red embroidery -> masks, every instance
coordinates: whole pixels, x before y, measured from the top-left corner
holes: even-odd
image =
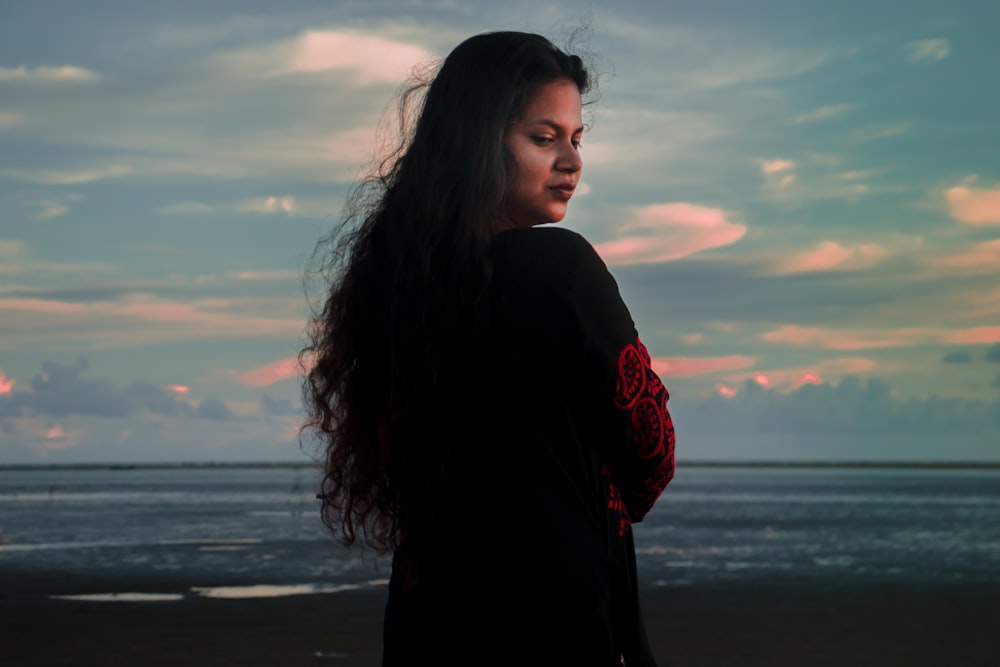
[[[646,375],[642,355],[635,345],[629,344],[621,351],[618,361],[618,378],[616,387],[615,406],[621,409],[628,409],[632,408],[645,389]]]
[[[637,402],[632,412],[633,438],[639,458],[646,460],[663,454],[663,444],[665,433],[665,422],[662,410],[658,404],[657,399],[651,396],[646,396]]]
[[[618,533],[619,537],[624,536],[625,533],[631,531],[631,522],[625,505],[618,487],[611,480],[611,471],[604,465],[603,470],[609,493],[608,509],[618,520]]]
[[[625,486],[626,494],[623,498],[617,487],[613,487],[617,500],[625,510],[625,516],[637,521],[647,513],[672,478],[674,471],[674,428],[667,406],[669,393],[657,374],[652,370],[650,353],[638,337],[633,344],[626,345],[619,354],[614,404],[619,409],[627,413],[632,429],[632,443],[634,447],[634,458],[626,456],[627,470],[620,472],[619,479],[635,479],[638,483],[634,489],[631,485]]]

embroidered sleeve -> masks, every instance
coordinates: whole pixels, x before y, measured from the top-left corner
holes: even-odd
[[[630,521],[638,522],[648,513],[674,475],[674,430],[672,418],[667,408],[668,391],[653,369],[649,352],[638,336],[634,322],[622,298],[616,281],[592,246],[580,237],[571,301],[575,304],[575,320],[582,334],[584,368],[587,386],[597,386],[603,405],[595,406],[607,419],[606,441],[603,446],[603,458],[613,501],[623,506]]]
[[[609,494],[611,515],[622,517],[622,530],[645,517],[674,475],[674,427],[667,408],[668,392],[652,368],[649,353],[639,338],[635,324],[619,290],[617,282],[591,244],[581,236],[563,228],[542,228],[508,231],[508,240],[524,242],[517,277],[532,302],[540,305],[532,320],[533,334],[546,337],[560,354],[560,366],[572,379],[573,405],[582,413],[581,420],[600,457]]]
[[[625,415],[631,449],[622,459],[623,470],[616,476],[625,486],[620,491],[622,502],[631,521],[640,521],[652,507],[673,476],[675,468],[674,455],[675,436],[672,419],[667,408],[669,393],[657,374],[652,370],[650,354],[637,336],[635,341],[626,345],[618,356],[614,406]]]

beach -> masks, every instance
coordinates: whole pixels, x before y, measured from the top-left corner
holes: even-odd
[[[238,585],[238,581],[185,580],[183,574],[160,580],[137,577],[94,578],[75,573],[3,571],[0,575],[0,625],[3,629],[2,663],[8,667],[50,665],[164,666],[255,665],[365,667],[379,665],[384,583],[371,583],[339,592],[266,598],[218,599],[193,594],[192,589],[221,585]],[[998,664],[1000,653],[995,640],[1000,628],[1000,587],[962,584],[871,584],[861,581],[826,578],[729,582],[723,585],[646,586],[641,595],[652,645],[661,667],[792,667],[985,666]],[[142,602],[53,599],[51,595],[140,592],[179,596],[174,600]]]
[[[321,525],[315,505],[315,472],[301,468],[214,467],[210,468],[65,469],[9,471],[0,478],[0,665],[5,666],[371,666],[379,664],[387,568],[339,545]],[[687,467],[635,531],[641,596],[649,636],[660,667],[968,667],[1000,665],[1000,470],[930,469],[765,468],[759,467]],[[489,581],[469,583],[488,594]]]

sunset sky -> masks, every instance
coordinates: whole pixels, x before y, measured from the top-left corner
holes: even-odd
[[[607,2],[317,1],[169,2],[22,0],[0,4],[0,462],[305,461],[295,435],[300,410],[296,360],[308,311],[301,279],[316,241],[335,222],[348,187],[376,150],[375,130],[412,67],[433,63],[468,35],[497,28],[542,32],[562,44],[574,28],[589,22],[589,37],[578,43],[599,75],[600,98],[585,112],[582,183],[563,224],[587,237],[607,261],[668,389],[678,434],[677,459],[1000,460],[1000,39],[1000,2],[914,0]]]

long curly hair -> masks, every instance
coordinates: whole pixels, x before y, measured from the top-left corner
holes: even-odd
[[[308,372],[302,386],[307,416],[300,434],[315,437],[325,470],[320,495],[323,521],[346,546],[360,541],[382,556],[404,546],[419,560],[421,536],[434,517],[434,490],[441,486],[452,446],[448,438],[431,438],[427,415],[459,390],[458,375],[474,357],[491,318],[485,296],[490,277],[489,242],[502,226],[505,195],[518,166],[503,144],[505,135],[540,86],[563,77],[574,81],[583,94],[591,88],[590,76],[580,57],[567,54],[540,35],[515,32],[491,32],[470,37],[451,51],[431,81],[405,87],[397,109],[401,141],[368,177],[355,184],[338,226],[316,246],[324,288],[322,307],[314,307],[307,331],[310,342],[299,355]]]

